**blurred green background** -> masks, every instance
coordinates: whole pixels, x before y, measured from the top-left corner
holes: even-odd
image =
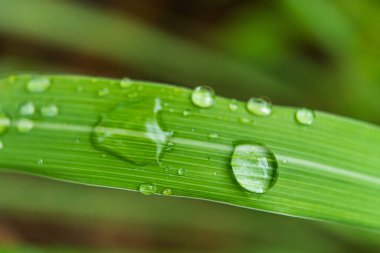
[[[156,0],[0,0],[0,75],[20,72],[71,73],[120,78],[125,77],[170,83],[191,87],[202,84],[212,86],[219,95],[245,100],[251,96],[268,96],[275,104],[310,107],[362,120],[376,124],[380,124],[380,2],[376,0],[345,1],[341,0],[274,0],[204,0],[198,1]],[[380,252],[380,235],[339,225],[302,220],[201,201],[159,197],[144,197],[135,193],[67,184],[25,176],[2,173],[0,177],[0,252],[97,252],[203,252]]]

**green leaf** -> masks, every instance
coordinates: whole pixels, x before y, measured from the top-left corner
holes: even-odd
[[[139,191],[141,184],[160,195],[167,188],[176,196],[198,198],[293,216],[345,223],[378,230],[380,226],[379,212],[380,202],[378,194],[380,186],[380,129],[373,125],[316,111],[314,121],[309,127],[295,122],[295,108],[274,106],[272,114],[268,117],[254,116],[247,111],[244,103],[217,97],[212,108],[199,108],[192,104],[190,99],[191,91],[182,88],[153,83],[136,81],[122,87],[121,82],[117,80],[72,76],[46,76],[20,75],[7,77],[0,80],[0,105],[3,111],[2,117],[8,116],[11,120],[10,128],[0,137],[4,147],[0,151],[1,167],[47,177],[86,184]],[[279,177],[273,188],[262,194],[251,193],[237,183],[230,164],[235,143],[261,143],[273,152],[279,163]],[[54,117],[41,116],[41,107],[56,105],[60,112]],[[35,107],[35,113],[31,115],[20,115],[20,107],[31,101]],[[230,110],[230,103],[236,103],[237,110]],[[43,92],[38,85],[40,81],[47,90]],[[2,119],[1,124],[6,127],[6,121]],[[50,85],[46,88],[46,78]]]

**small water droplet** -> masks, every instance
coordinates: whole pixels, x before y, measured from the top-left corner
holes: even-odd
[[[235,178],[242,187],[249,191],[257,193],[262,193],[268,191],[276,182],[279,173],[277,161],[272,151],[265,146],[260,144],[239,144],[234,149],[231,161],[231,165]]]
[[[41,165],[45,164],[44,163],[43,159],[39,159],[37,162],[37,164],[41,166]]]
[[[218,139],[219,137],[220,136],[216,133],[210,133],[208,136],[208,138],[213,139]]]
[[[194,105],[195,105],[202,108],[208,108],[214,105],[215,94],[212,88],[205,86],[197,86],[193,91],[191,95],[191,99]]]
[[[236,101],[231,101],[228,105],[229,110],[235,112],[233,111],[237,111],[238,107],[238,103],[237,105]]]
[[[182,115],[185,117],[189,116],[191,114],[191,110],[187,109],[185,109],[184,111],[183,109]]]
[[[29,132],[33,129],[34,125],[33,121],[29,119],[25,118],[21,118],[23,119],[18,120],[17,124],[17,128],[20,133],[25,133]]]
[[[98,91],[98,95],[102,97],[108,95],[109,93],[109,89],[107,88],[103,88]]]
[[[77,92],[79,93],[83,91],[83,87],[81,86],[77,86],[76,89]]]
[[[142,184],[139,186],[139,190],[142,194],[147,195],[151,195],[156,193],[157,189],[158,188],[154,185],[150,184]]]
[[[167,188],[163,190],[162,193],[163,195],[168,196],[172,195],[172,190],[168,188]]]
[[[181,168],[177,170],[177,174],[180,176],[182,176],[186,174],[186,170],[182,168]]]
[[[46,77],[42,76],[38,76],[40,77],[35,77],[30,80],[27,84],[27,89],[29,92],[36,93],[41,93],[47,90],[50,86],[50,79]]]
[[[0,150],[4,148],[4,144],[3,141],[0,140]]]
[[[300,108],[302,109],[297,110],[295,114],[295,118],[298,123],[304,125],[312,125],[313,122],[315,117],[315,114],[313,110],[305,108]]]
[[[251,123],[251,120],[247,118],[243,117],[240,117],[239,120],[239,122],[243,124],[247,124]]]
[[[135,98],[139,96],[137,92],[130,92],[132,93],[128,93],[128,98]]]
[[[10,76],[9,77],[9,81],[12,83],[16,81],[16,76],[12,76],[14,75]]]
[[[8,115],[4,113],[0,113],[0,135],[7,131],[10,126],[11,122],[11,120],[8,116]]]
[[[57,115],[58,115],[59,111],[58,107],[56,105],[50,104],[52,105],[43,106],[41,109],[41,115],[45,117],[53,117]]]
[[[26,103],[22,105],[21,104],[20,111],[19,110],[20,114],[20,115],[27,116],[33,115],[35,111],[35,108],[34,103],[30,102],[28,102]]]
[[[250,98],[247,103],[247,108],[249,112],[258,116],[269,116],[272,112],[272,103],[268,100],[264,98]]]
[[[124,78],[120,80],[120,87],[123,88],[128,88],[133,84],[133,80],[132,80],[129,78]]]

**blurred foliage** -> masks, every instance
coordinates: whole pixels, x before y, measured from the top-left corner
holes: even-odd
[[[31,244],[93,249],[121,249],[125,247],[141,252],[160,249],[171,252],[198,252],[202,250],[209,252],[243,252],[247,249],[262,252],[332,252],[355,252],[359,249],[363,252],[376,252],[380,245],[377,234],[334,224],[323,224],[313,221],[302,220],[207,202],[186,199],[157,196],[144,197],[131,192],[63,183],[26,176],[2,173],[0,179],[0,191],[9,193],[0,195],[0,239],[0,244],[11,245],[24,245]]]
[[[77,73],[115,77],[128,76],[139,79],[177,83],[192,86],[199,84],[210,84],[220,95],[245,99],[252,95],[270,97],[276,103],[311,107],[379,124],[380,92],[380,2],[375,0],[350,1],[312,0],[303,1],[289,0],[266,1],[262,0],[185,1],[165,0],[107,0],[70,0],[0,0],[0,73],[27,71],[66,73]],[[34,243],[41,246],[48,242],[28,240],[22,229],[14,231],[15,227],[29,226],[49,230],[52,221],[76,229],[101,220],[102,226],[94,228],[100,235],[94,237],[114,238],[114,234],[104,232],[109,225],[130,228],[129,233],[121,232],[128,239],[137,228],[143,227],[138,235],[146,232],[144,245],[166,248],[174,239],[181,241],[181,246],[195,244],[204,249],[216,242],[234,242],[225,250],[267,252],[378,252],[379,235],[365,232],[285,218],[196,201],[171,200],[153,197],[148,201],[130,193],[43,182],[2,176],[0,191],[0,227],[1,243],[15,244]],[[162,209],[158,218],[150,209]],[[73,203],[76,208],[69,208],[65,202]],[[17,249],[14,252],[35,252]],[[47,219],[49,226],[41,226]],[[29,220],[20,222],[26,216]],[[63,240],[58,236],[55,240]]]

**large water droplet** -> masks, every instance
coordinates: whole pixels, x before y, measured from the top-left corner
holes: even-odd
[[[142,184],[139,186],[139,190],[142,194],[147,195],[151,195],[156,193],[157,189],[158,188],[154,185],[150,184]]]
[[[250,98],[247,103],[247,108],[249,112],[258,116],[269,116],[272,112],[272,105],[270,101],[264,98]]]
[[[133,80],[132,80],[129,78],[124,78],[120,80],[120,87],[123,88],[128,88],[133,84]]]
[[[92,140],[96,148],[100,149],[125,160],[132,162],[137,165],[160,164],[160,160],[162,152],[168,149],[168,139],[171,135],[170,132],[165,132],[161,126],[160,113],[162,109],[161,100],[157,98],[155,99],[143,99],[135,101],[130,101],[124,104],[119,104],[115,109],[108,113],[103,115],[101,121],[94,129],[92,136]],[[151,108],[150,111],[145,108]]]
[[[20,111],[20,115],[27,116],[33,115],[35,111],[35,108],[34,103],[30,102],[28,102],[26,103],[22,105],[21,104]]]
[[[29,92],[36,93],[41,93],[47,90],[50,86],[50,82],[49,78],[42,76],[38,76],[40,77],[35,77],[30,80],[27,84],[27,89]]]
[[[25,118],[21,118],[23,119],[18,120],[17,124],[17,128],[20,133],[25,133],[29,132],[33,129],[34,125],[33,121],[29,119]]]
[[[202,108],[208,108],[214,105],[215,94],[212,88],[205,86],[197,86],[193,91],[191,95],[191,99],[194,105],[195,105]]]
[[[41,109],[41,115],[45,117],[53,117],[57,115],[58,115],[59,111],[58,107],[56,105],[50,104],[52,105],[43,106]]]
[[[274,186],[279,174],[278,165],[277,161],[273,152],[263,145],[257,144],[240,144],[235,147],[232,155],[231,164],[235,178],[242,187],[249,191],[257,193],[262,193],[267,191]]]
[[[312,125],[313,122],[315,117],[315,114],[313,110],[305,108],[304,108],[297,110],[295,114],[295,118],[298,123],[304,125]]]
[[[4,113],[0,113],[0,135],[7,131],[10,126],[11,122],[11,120],[8,115]]]

